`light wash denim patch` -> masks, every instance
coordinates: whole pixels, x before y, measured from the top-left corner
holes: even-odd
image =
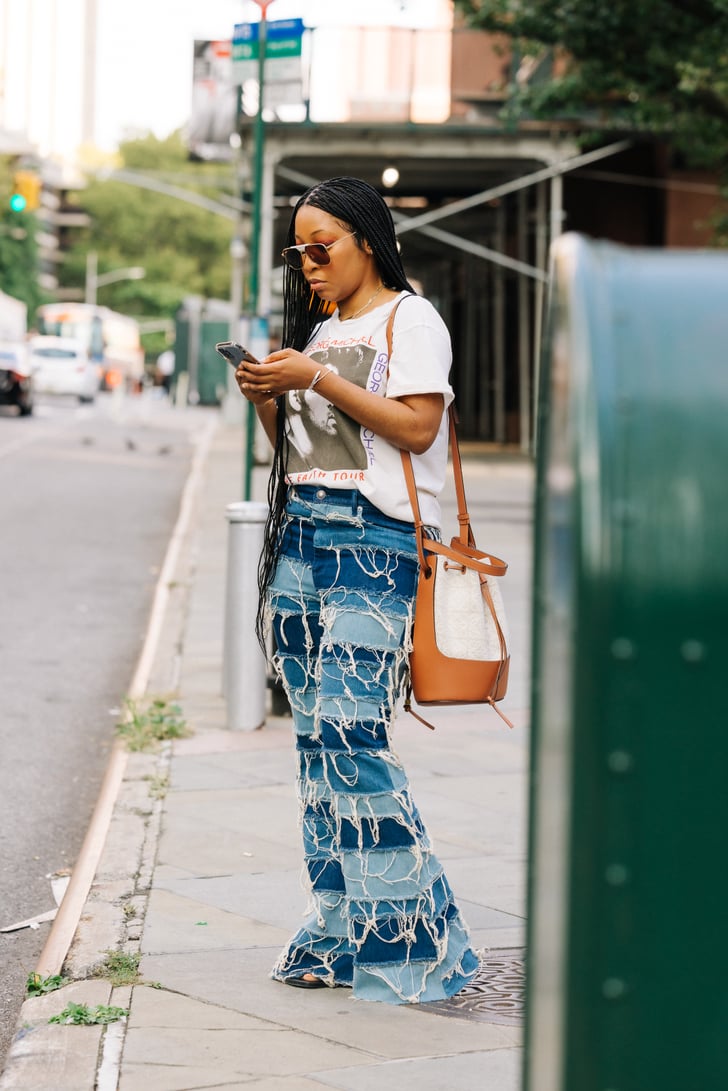
[[[306,877],[311,899],[309,916],[278,958],[272,975],[280,980],[312,972],[330,984],[352,985],[356,998],[394,1003],[413,1003],[447,999],[474,977],[478,965],[466,928],[411,796],[405,771],[389,740],[394,710],[406,679],[412,612],[419,568],[413,526],[385,516],[357,492],[298,487],[290,491],[280,559],[270,593],[269,609],[276,642],[275,662],[291,704],[298,756],[298,781]]]

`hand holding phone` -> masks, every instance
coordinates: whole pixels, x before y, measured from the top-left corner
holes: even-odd
[[[252,364],[257,365],[261,362],[256,358],[245,348],[236,342],[228,341],[216,343],[215,347],[216,351],[234,367],[237,368],[241,363],[246,362]]]

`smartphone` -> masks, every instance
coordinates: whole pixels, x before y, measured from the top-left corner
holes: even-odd
[[[226,341],[215,344],[216,351],[226,359],[233,367],[237,368],[243,361],[256,365],[261,362],[256,358],[245,348],[236,342],[229,341]]]

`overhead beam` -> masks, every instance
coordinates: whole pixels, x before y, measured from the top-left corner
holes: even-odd
[[[413,217],[407,217],[397,233],[401,235],[407,231],[419,229],[440,219],[446,218],[530,186],[605,158],[615,155],[631,146],[631,141],[623,140],[592,151],[557,163],[462,199],[448,204],[438,209]]]
[[[515,272],[537,280],[548,281],[548,275],[543,270],[507,256],[494,250],[438,228],[425,226],[417,228],[423,235],[467,253],[510,269]],[[276,169],[278,174],[287,180],[308,188],[318,183],[321,180],[298,171],[279,165]],[[396,210],[392,210],[392,216],[400,234],[399,225],[411,222],[410,218]]]

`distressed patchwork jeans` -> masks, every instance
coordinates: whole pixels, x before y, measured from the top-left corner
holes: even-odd
[[[295,735],[306,876],[311,895],[309,916],[278,958],[272,976],[280,980],[312,973],[329,983],[352,986],[356,998],[408,1004],[449,998],[474,976],[478,963],[447,881],[410,794],[407,777],[389,739],[395,710],[406,674],[407,649],[419,564],[412,525],[387,517],[356,491],[299,486],[290,489],[280,558],[269,596],[276,647],[276,663],[291,705]]]

